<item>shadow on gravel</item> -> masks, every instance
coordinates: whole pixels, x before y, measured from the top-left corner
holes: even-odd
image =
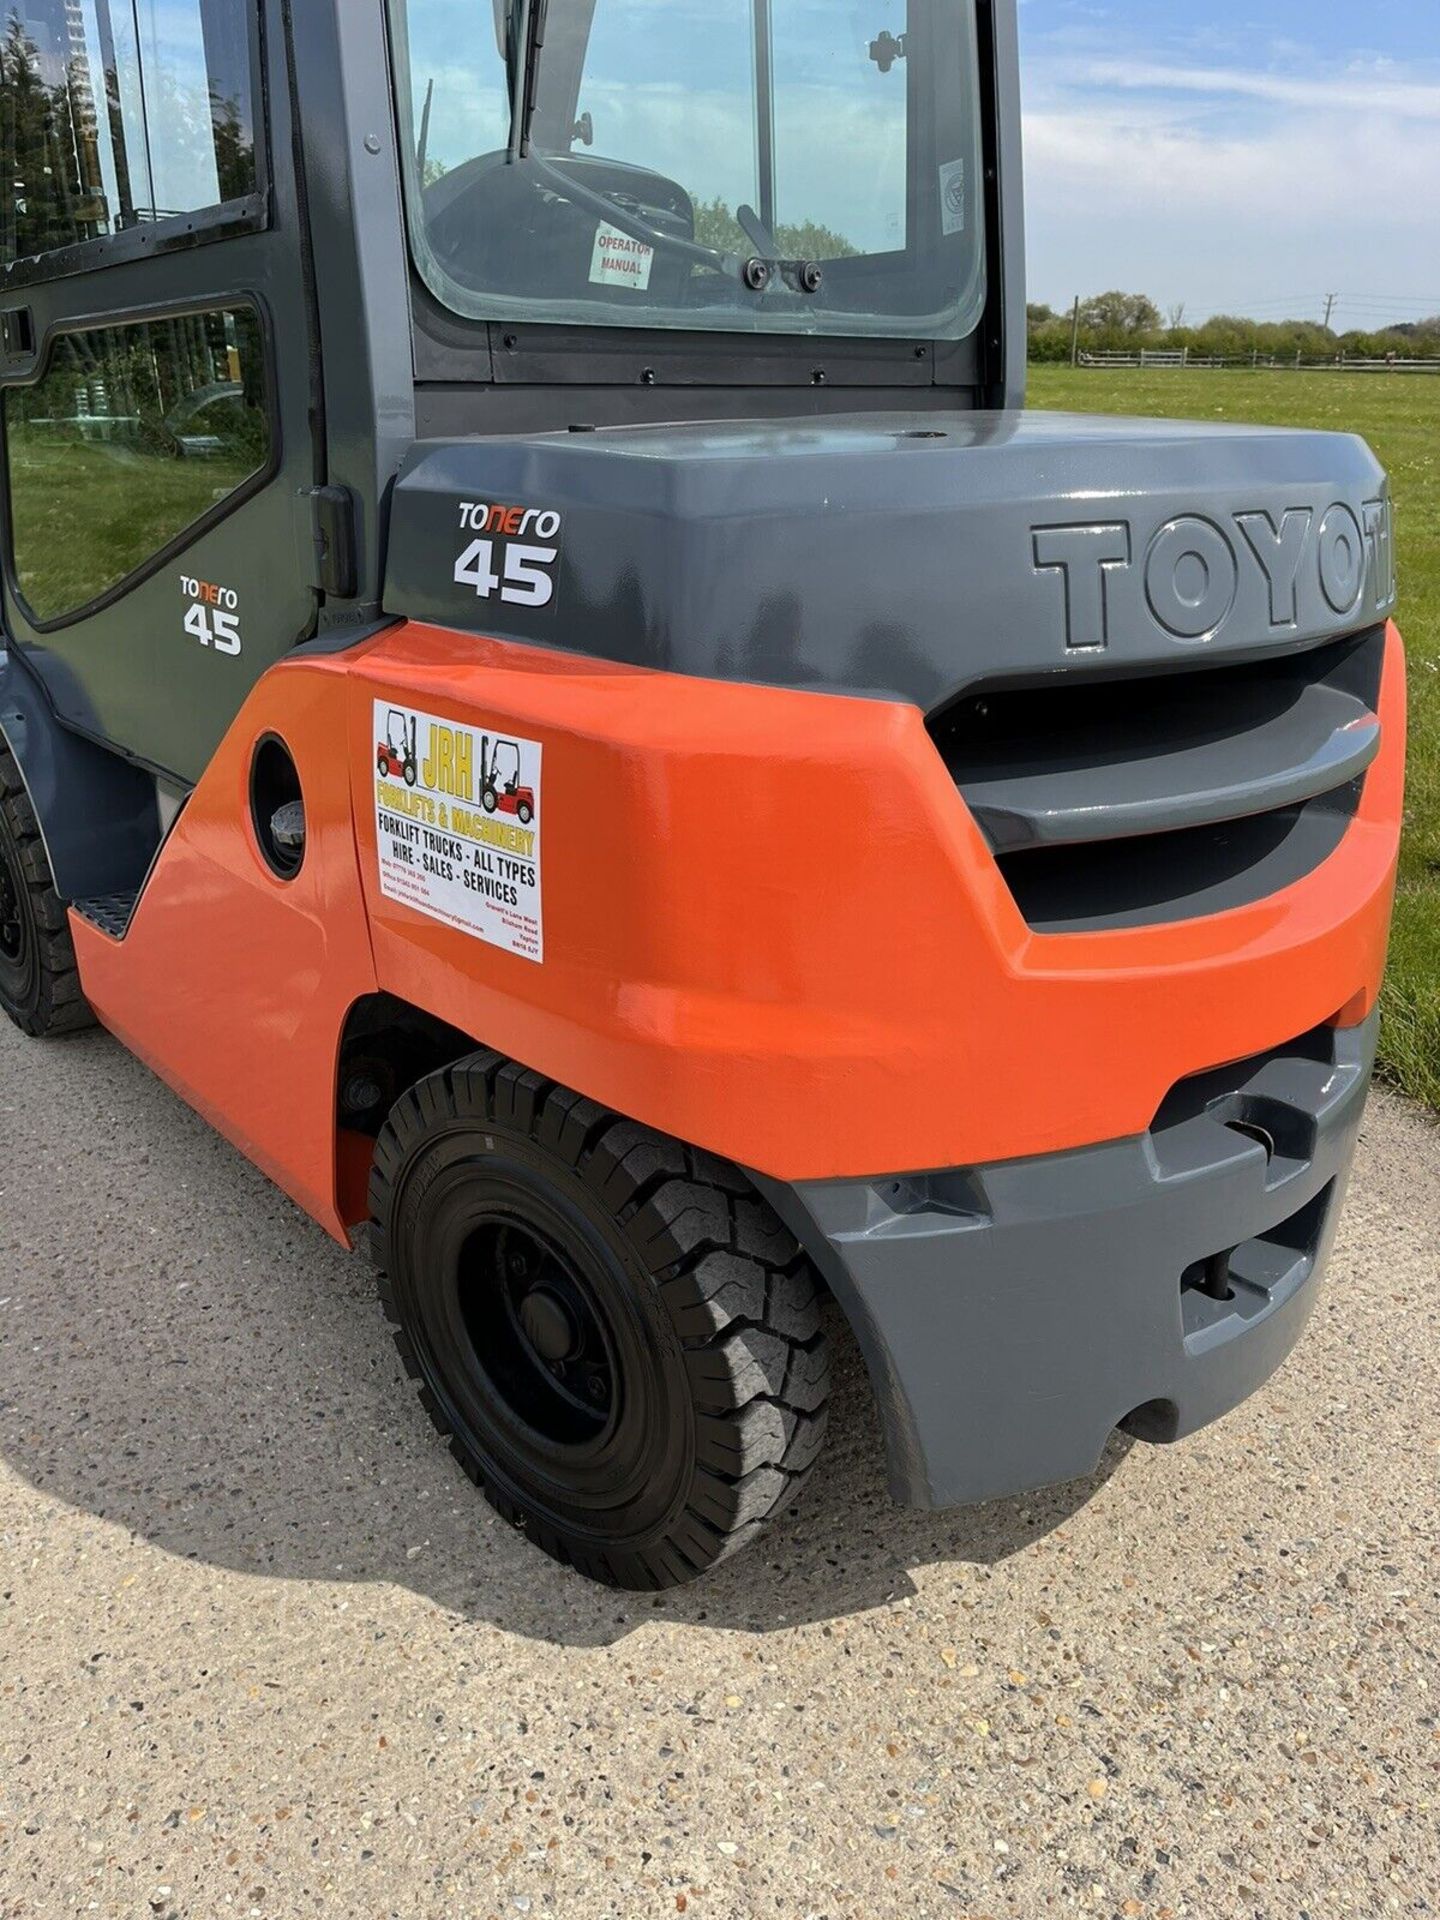
[[[553,1565],[494,1517],[433,1434],[395,1356],[364,1262],[346,1256],[117,1044],[95,1035],[50,1049],[25,1048],[0,1037],[0,1455],[43,1496],[97,1516],[178,1557],[249,1575],[292,1580],[402,1584],[462,1617],[560,1645],[605,1646],[658,1615],[702,1626],[759,1632],[853,1614],[911,1593],[911,1569],[938,1561],[994,1565],[1063,1525],[1115,1472],[1129,1445],[1117,1437],[1095,1476],[1057,1491],[940,1515],[895,1508],[886,1490],[878,1427],[862,1362],[843,1325],[829,1443],[803,1500],[764,1541],[693,1587],[654,1599],[604,1591]]]

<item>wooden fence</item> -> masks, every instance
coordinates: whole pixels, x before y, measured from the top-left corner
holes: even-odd
[[[1440,358],[1408,359],[1396,356],[1378,359],[1349,356],[1343,353],[1330,356],[1268,354],[1259,351],[1237,356],[1199,355],[1188,349],[1167,350],[1139,349],[1134,352],[1079,352],[1077,366],[1098,370],[1153,369],[1246,369],[1415,375],[1440,373]]]

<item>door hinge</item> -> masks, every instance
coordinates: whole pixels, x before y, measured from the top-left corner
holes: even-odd
[[[322,485],[308,490],[312,516],[312,534],[315,558],[313,585],[327,596],[352,599],[358,592],[358,535],[356,498],[348,488]]]

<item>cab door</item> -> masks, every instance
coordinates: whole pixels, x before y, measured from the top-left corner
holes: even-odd
[[[312,513],[320,471],[311,304],[307,292],[280,8],[252,0],[9,0],[0,45],[0,345],[4,633],[42,678],[64,722],[182,785],[196,781],[258,676],[314,630],[318,605]]]

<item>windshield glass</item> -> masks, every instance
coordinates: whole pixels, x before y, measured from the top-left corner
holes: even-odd
[[[959,339],[977,325],[985,296],[975,0],[392,0],[413,241],[426,284],[453,309],[477,318],[740,331]]]

